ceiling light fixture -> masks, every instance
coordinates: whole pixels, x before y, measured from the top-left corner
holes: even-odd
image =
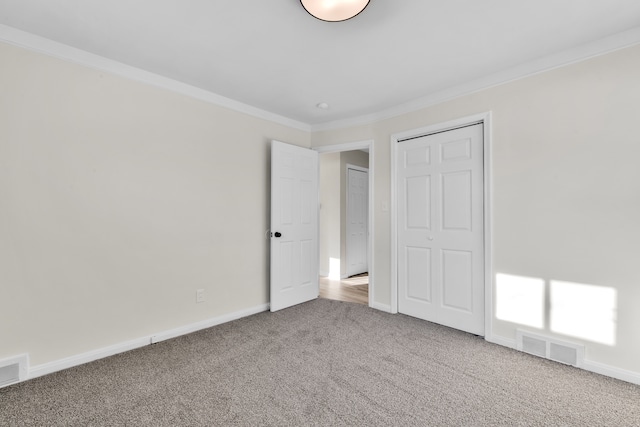
[[[335,22],[344,21],[354,17],[363,11],[368,5],[370,0],[300,0],[301,4],[309,14],[320,20],[331,22]]]

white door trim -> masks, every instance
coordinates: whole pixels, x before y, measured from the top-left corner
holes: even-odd
[[[350,186],[349,169],[367,173],[367,177],[368,179],[369,169],[355,165],[347,163],[345,171],[347,179],[346,186],[346,205],[345,209],[346,213],[346,218],[347,220],[345,226],[346,232],[345,251],[346,271],[346,275],[348,278],[350,273],[349,270],[349,240],[348,236],[350,235],[351,228],[349,225],[349,193]],[[367,233],[369,233],[369,226],[367,223]],[[369,203],[367,203],[367,209],[370,209]],[[369,216],[367,211],[367,221]],[[368,261],[368,253],[367,255],[367,263]]]
[[[369,169],[368,182],[369,186],[368,191],[369,195],[368,218],[368,240],[367,240],[369,275],[369,282],[368,303],[369,307],[379,309],[387,312],[389,308],[385,305],[378,306],[375,302],[375,269],[373,253],[374,253],[374,241],[375,243],[373,222],[374,218],[373,214],[374,198],[374,177],[375,173],[374,140],[366,140],[362,141],[316,147],[311,148],[319,153],[330,153],[368,149],[369,155]]]
[[[423,136],[432,133],[440,132],[480,122],[484,123],[483,138],[484,212],[484,257],[485,273],[484,277],[485,293],[485,340],[492,341],[493,300],[492,235],[492,211],[491,148],[491,111],[453,120],[403,132],[392,134],[390,140],[391,162],[391,284],[391,313],[398,313],[397,246],[397,196],[396,192],[397,180],[397,149],[398,141],[414,137]]]

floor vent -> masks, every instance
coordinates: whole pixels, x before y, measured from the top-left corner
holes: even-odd
[[[584,346],[532,333],[527,331],[517,330],[517,346],[518,350],[541,357],[556,361],[562,363],[582,368],[584,356]]]
[[[6,386],[22,381],[26,379],[27,359],[26,354],[21,356],[0,360],[0,388]]]

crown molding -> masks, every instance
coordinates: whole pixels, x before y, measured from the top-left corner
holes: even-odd
[[[286,117],[165,77],[26,32],[0,24],[0,41],[67,61],[161,88],[225,108],[306,132],[327,131],[370,124],[419,110],[496,86],[623,49],[640,43],[640,26],[635,28],[619,33],[520,65],[464,84],[456,86],[371,114],[315,124],[309,124]]]
[[[503,84],[576,63],[632,46],[640,43],[640,26],[635,28],[619,33],[567,50],[540,58],[530,62],[466,83],[443,90],[372,114],[311,125],[311,132],[326,131],[371,124],[380,121],[409,113]]]
[[[20,30],[0,24],[0,41],[43,54],[80,65],[116,75],[177,93],[228,109],[306,132],[310,132],[310,125],[264,110],[234,100],[187,84],[97,55]]]

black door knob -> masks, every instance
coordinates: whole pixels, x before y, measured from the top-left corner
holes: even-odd
[[[275,237],[278,238],[282,236],[283,235],[279,232],[275,232]]]

